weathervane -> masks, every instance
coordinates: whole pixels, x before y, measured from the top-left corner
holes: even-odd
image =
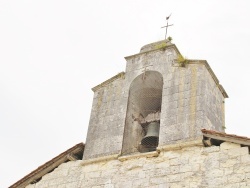
[[[168,25],[168,21],[171,15],[171,13],[167,18],[166,16],[167,24],[167,25],[160,28],[166,28],[165,39],[166,41],[167,31],[167,30],[169,26],[173,26],[173,24]]]

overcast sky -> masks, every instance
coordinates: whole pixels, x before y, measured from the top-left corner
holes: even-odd
[[[91,88],[120,72],[124,71],[126,62],[123,57],[138,53],[142,45],[164,39],[165,30],[160,28],[166,24],[165,17],[172,13],[169,23],[175,24],[167,31],[184,57],[192,59],[206,59],[210,65],[228,94],[230,98],[226,100],[226,132],[250,137],[249,119],[250,115],[250,47],[250,0],[244,0],[177,0],[128,0],[124,1],[114,0],[103,1],[99,0],[72,0],[68,1],[64,0],[0,0],[0,160],[0,187],[7,187],[57,155],[78,143],[85,142],[93,95]]]

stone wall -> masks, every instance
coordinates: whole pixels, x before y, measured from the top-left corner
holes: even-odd
[[[123,92],[124,82],[124,74],[119,74],[118,78],[95,91],[93,100],[90,120],[88,130],[87,138],[86,142],[84,155],[84,159],[94,158],[99,156],[108,155],[115,153],[119,153],[121,149],[122,145],[123,134],[124,126],[124,121],[126,113],[126,105],[127,100],[124,96]]]
[[[160,138],[160,145],[171,144],[181,140],[191,140],[200,137],[202,128],[224,132],[223,125],[224,127],[224,97],[219,87],[218,88],[219,83],[209,70],[205,61],[192,60],[184,67],[180,67],[175,64],[169,68],[167,74],[163,75],[164,79],[163,99],[162,106]]]
[[[204,115],[206,119],[204,121],[205,127],[210,127],[211,130],[216,130],[222,132],[226,131],[225,130],[225,116],[224,105],[225,101],[224,97],[218,87],[216,83],[209,73],[207,72],[205,67],[203,67],[202,73],[201,77],[206,78],[206,80],[203,80],[202,82],[203,87],[202,88],[204,98],[203,99],[203,107]]]
[[[250,187],[250,159],[248,147],[241,147],[241,145],[225,142],[218,146],[207,147],[199,146],[189,146],[186,142],[185,147],[180,145],[176,147],[167,146],[175,150],[168,150],[166,149],[161,151],[158,157],[148,157],[141,155],[141,157],[131,157],[124,161],[121,161],[117,159],[98,161],[89,164],[83,161],[68,162],[61,165],[52,172],[44,176],[41,181],[35,184],[27,186],[26,188],[76,188],[80,187],[89,188],[135,188],[139,187],[144,188],[146,187],[155,188],[215,188],[221,187],[226,188],[245,188]]]

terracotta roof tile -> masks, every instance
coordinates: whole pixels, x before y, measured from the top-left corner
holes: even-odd
[[[229,134],[222,132],[218,132],[218,131],[202,129],[201,132],[202,130],[203,135],[205,135],[207,137],[215,137],[221,140],[226,141],[231,141],[236,143],[240,143],[244,144],[243,143],[247,145],[250,145],[250,138],[244,136],[240,136],[233,134]]]

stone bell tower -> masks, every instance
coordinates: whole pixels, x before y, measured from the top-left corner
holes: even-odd
[[[118,74],[108,80],[93,88],[94,96],[83,160],[88,159],[111,155],[119,155],[124,156],[136,153],[140,153],[153,151],[162,146],[196,139],[202,136],[201,130],[202,128],[224,132],[224,99],[228,97],[206,60],[200,60],[184,59],[175,45],[167,40],[163,40],[143,46],[138,54],[125,57],[127,62],[126,67],[126,71]]]

